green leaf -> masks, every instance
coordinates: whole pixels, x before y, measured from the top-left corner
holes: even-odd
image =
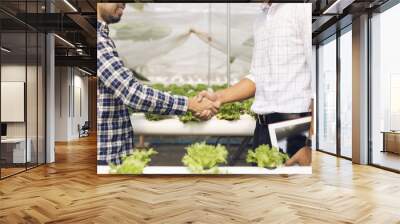
[[[166,91],[166,86],[165,88],[164,84],[160,83],[155,83],[157,84],[153,84],[152,87],[152,88],[162,91]]]
[[[191,122],[200,122],[201,120],[194,116],[191,111],[188,111],[186,114],[182,115],[179,116],[179,120],[184,123]]]
[[[231,121],[240,119],[240,115],[248,114],[255,117],[255,115],[250,109],[254,99],[249,99],[242,102],[238,102],[225,104],[221,106],[219,111],[216,116],[219,120],[227,120]],[[185,96],[191,98],[197,96],[199,92],[209,89],[206,84],[200,84],[194,85],[188,84],[180,85],[174,84],[166,85],[159,83],[157,83],[152,85],[153,88],[165,92],[167,92],[173,95],[178,95]],[[194,116],[189,110],[186,114],[179,116],[179,120],[184,123],[191,122],[201,122],[201,120]],[[165,115],[158,115],[147,113],[145,115],[147,120],[153,121],[157,121],[162,120],[169,117]],[[229,87],[225,84],[223,85],[212,85],[213,91],[217,91]]]
[[[196,143],[186,147],[187,152],[186,153],[182,160],[183,164],[189,168],[192,173],[219,173],[218,165],[225,163],[227,163],[226,159],[228,154],[228,152],[224,146],[219,145],[215,146],[211,145],[208,145],[204,142],[200,143]]]
[[[253,151],[254,150],[249,150],[247,155],[246,162],[251,163],[255,163],[260,167],[272,169],[274,169],[278,167],[283,165],[289,158],[289,156],[285,153],[280,152],[276,147],[272,147],[271,149],[269,145],[261,145],[258,147]]]
[[[158,121],[166,119],[170,117],[169,115],[162,115],[149,113],[145,113],[145,116],[146,120],[153,121]]]
[[[233,103],[230,103],[222,105],[219,110],[217,114],[217,118],[221,120],[231,120],[229,121],[235,120],[239,120],[240,118],[242,107],[241,103],[237,102]]]
[[[157,152],[151,148],[152,149],[146,150],[141,150],[135,149],[135,150],[131,155],[127,156],[122,159],[122,164],[120,165],[110,164],[110,173],[115,174],[142,174],[144,169],[146,166],[151,160],[150,156],[157,154]]]
[[[228,88],[228,85],[226,84],[222,84],[224,85],[211,85],[211,89],[212,88],[214,92],[220,90]]]

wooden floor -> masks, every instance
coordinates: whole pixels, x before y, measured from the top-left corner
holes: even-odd
[[[25,168],[25,164],[19,164],[15,167],[2,167],[1,170],[1,178],[3,178],[19,173],[24,171],[28,169],[31,169],[37,166],[36,162],[35,164],[31,163],[27,163],[26,167]]]
[[[21,172],[26,170],[26,168],[24,167],[19,168],[21,167],[15,168],[7,168],[9,167],[5,168],[4,167],[2,168],[1,169],[1,176],[2,178],[5,177]]]
[[[181,177],[175,176],[152,176],[146,177],[124,176],[96,176],[96,143],[94,137],[67,144],[57,144],[56,163],[40,167],[0,181],[0,223],[160,223],[325,223],[400,223],[400,175],[368,166],[353,165],[348,161],[321,153],[314,153],[313,175],[305,176],[300,175],[286,176],[222,176],[218,177],[192,176]]]
[[[373,163],[379,165],[386,167],[388,167],[396,170],[400,170],[400,154],[397,154],[389,152],[383,152],[376,150],[373,155]]]

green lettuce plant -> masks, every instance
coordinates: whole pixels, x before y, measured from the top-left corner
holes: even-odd
[[[280,152],[276,147],[272,147],[272,148],[268,145],[261,145],[258,147],[253,151],[254,150],[249,150],[247,155],[246,162],[251,163],[255,163],[260,167],[272,169],[274,169],[283,165],[289,158],[289,156],[285,153]]]
[[[198,122],[202,121],[195,116],[193,114],[191,111],[189,111],[183,115],[181,115],[179,116],[179,120],[184,123],[191,122]]]
[[[146,120],[153,121],[158,121],[163,120],[169,117],[168,115],[164,115],[149,113],[145,113],[145,116]]]
[[[219,173],[218,165],[220,164],[227,163],[226,159],[228,154],[228,152],[224,146],[219,145],[215,146],[211,145],[208,145],[204,142],[200,143],[196,143],[186,147],[187,152],[186,153],[182,160],[183,164],[188,167],[189,170],[193,173],[214,174]]]
[[[142,174],[144,169],[151,160],[151,156],[157,154],[157,152],[151,148],[152,149],[144,150],[140,150],[136,149],[132,154],[123,158],[122,159],[122,164],[120,165],[111,164],[110,167],[110,173],[113,174]]]
[[[219,111],[216,116],[219,120],[227,120],[231,121],[240,119],[240,115],[248,114],[254,117],[254,113],[250,112],[250,108],[253,102],[253,99],[249,99],[242,102],[229,103],[222,105]],[[189,97],[189,98],[197,96],[201,91],[208,89],[208,86],[204,84],[200,84],[194,85],[188,84],[180,85],[174,84],[166,85],[159,83],[157,83],[152,85],[153,88],[163,91],[167,92],[174,95],[181,95]],[[186,114],[179,116],[179,120],[184,123],[191,122],[201,122],[201,120],[194,116],[189,110]],[[167,115],[161,115],[146,113],[145,116],[147,120],[154,121],[159,121],[170,117]],[[212,85],[211,88],[215,91],[229,87],[225,84],[226,85]]]
[[[230,103],[222,105],[219,110],[216,116],[218,119],[223,120],[228,120],[230,121],[235,120],[239,120],[240,118],[242,106],[241,103],[237,102],[233,103]]]

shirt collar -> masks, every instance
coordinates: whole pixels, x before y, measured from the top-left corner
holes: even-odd
[[[261,10],[265,13],[269,12],[268,11],[271,6],[268,4],[262,4],[261,6]]]
[[[275,9],[276,8],[280,5],[284,3],[272,3],[271,5],[269,4],[262,4],[261,8],[264,13],[268,13],[271,9]]]
[[[97,21],[97,32],[104,33],[107,35],[109,34],[109,30],[108,26],[105,22],[101,21]]]

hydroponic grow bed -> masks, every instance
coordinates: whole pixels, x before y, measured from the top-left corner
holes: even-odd
[[[131,116],[131,121],[135,134],[142,135],[187,135],[210,136],[253,136],[256,122],[249,114],[241,115],[240,120],[232,121],[220,120],[214,117],[207,121],[182,123],[177,116],[171,116],[171,118],[158,121],[150,121],[146,119],[143,113],[133,113]]]
[[[269,174],[312,174],[312,166],[285,166],[274,169],[269,169],[257,167],[247,166],[223,166],[219,168],[220,172],[218,174],[262,174],[266,175]],[[184,166],[149,166],[144,168],[143,173],[144,174],[192,174],[188,168]],[[110,169],[109,166],[103,166],[99,165],[97,168],[97,174],[109,174]]]

